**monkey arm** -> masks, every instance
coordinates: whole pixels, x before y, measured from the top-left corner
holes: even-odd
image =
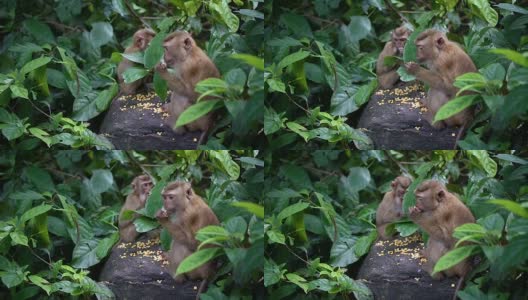
[[[447,91],[453,93],[454,87],[450,81],[443,78],[439,73],[429,70],[419,66],[417,70],[413,73],[417,79],[427,84],[431,88]]]

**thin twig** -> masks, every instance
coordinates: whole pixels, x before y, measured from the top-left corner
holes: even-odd
[[[384,0],[385,4],[398,15],[401,19],[403,21],[409,24],[412,24],[405,16],[394,7],[390,1],[391,0]]]
[[[127,7],[131,13],[133,15],[141,21],[141,22],[146,28],[151,29],[153,28],[141,17],[134,11],[128,0],[124,0],[124,2]]]

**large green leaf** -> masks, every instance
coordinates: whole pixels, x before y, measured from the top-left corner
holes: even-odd
[[[21,216],[20,221],[23,223],[27,221],[52,209],[52,206],[50,205],[43,205],[45,204],[41,205],[36,207],[34,207],[27,211]]]
[[[476,253],[479,247],[475,245],[465,246],[454,249],[448,252],[438,260],[433,270],[433,274],[450,268],[450,267],[454,266],[459,263],[463,260]]]
[[[475,103],[479,95],[463,95],[465,96],[460,96],[453,99],[449,101],[440,108],[435,115],[434,122],[446,119],[456,114],[469,107]]]
[[[46,65],[51,61],[51,57],[42,57],[35,59],[27,63],[20,69],[20,73],[24,75],[42,66]]]
[[[194,121],[214,110],[220,108],[223,104],[223,100],[203,100],[188,107],[179,117],[174,127],[179,127],[185,125]]]
[[[180,274],[185,273],[191,271],[209,261],[222,254],[222,249],[216,247],[214,248],[206,248],[195,252],[183,260],[178,267],[175,274]]]

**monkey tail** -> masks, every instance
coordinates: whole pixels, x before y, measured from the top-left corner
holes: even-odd
[[[465,130],[468,123],[467,119],[462,125],[459,130],[457,134],[453,148],[453,150],[456,150],[457,146],[457,144],[462,135],[462,134]]]
[[[203,292],[206,286],[207,286],[208,280],[206,277],[205,279],[203,279],[197,292],[195,300],[199,300],[200,298],[200,296]]]
[[[461,288],[463,284],[464,280],[466,276],[467,275],[464,275],[460,277],[456,285],[456,286],[453,296],[452,300],[456,300],[457,298],[457,294],[458,292]]]

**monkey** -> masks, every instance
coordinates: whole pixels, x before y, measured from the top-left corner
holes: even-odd
[[[433,276],[432,273],[435,265],[439,258],[447,252],[453,249],[456,243],[456,239],[452,236],[455,228],[467,223],[474,223],[475,219],[471,211],[454,194],[450,193],[444,185],[438,181],[432,180],[428,180],[419,185],[415,191],[416,201],[416,205],[409,208],[409,216],[412,221],[418,225],[429,234],[429,239],[423,253],[428,262],[424,266],[424,270],[429,273],[435,279],[440,279],[447,277],[458,276],[461,280],[471,269],[470,261],[467,259],[454,266],[449,269],[437,273]]]
[[[391,186],[392,190],[388,192],[384,195],[383,199],[378,207],[376,214],[376,225],[379,237],[383,240],[388,239],[389,236],[385,233],[386,227],[391,223],[399,219],[403,216],[402,205],[403,197],[408,188],[411,183],[411,179],[405,176],[399,176],[391,182]]]
[[[202,228],[211,225],[219,225],[219,220],[211,209],[200,196],[196,195],[190,183],[179,181],[168,184],[162,192],[163,203],[163,207],[156,213],[156,217],[161,225],[171,234],[172,239],[171,248],[166,255],[169,262],[169,270],[177,283],[181,283],[187,278],[193,280],[202,279],[204,283],[215,273],[215,265],[212,260],[194,270],[187,273],[174,276],[177,269],[182,260],[197,250],[199,243],[195,238],[196,233]],[[210,248],[213,245],[203,245]]]
[[[163,61],[156,66],[156,70],[164,80],[166,80],[169,88],[172,92],[170,102],[165,106],[165,110],[170,114],[166,122],[178,135],[187,131],[194,131],[199,130],[203,132],[200,140],[202,140],[212,126],[213,120],[213,114],[211,113],[203,116],[196,120],[181,127],[174,128],[175,123],[183,111],[188,107],[195,103],[199,95],[195,91],[195,87],[197,83],[205,79],[214,77],[219,78],[220,74],[216,66],[200,47],[198,47],[195,41],[189,33],[182,31],[177,31],[167,36],[163,42],[164,52]]]
[[[123,60],[119,64],[117,70],[118,80],[120,84],[120,92],[126,95],[132,94],[145,82],[144,78],[138,80],[131,83],[125,83],[124,81],[123,74],[128,68],[133,67],[135,63],[123,57]],[[128,54],[143,51],[146,49],[150,42],[155,36],[155,32],[149,29],[140,29],[134,33],[132,46],[131,45],[124,50],[124,54]]]
[[[134,218],[125,220],[123,217],[125,211],[130,210],[136,210],[140,209],[144,207],[149,194],[153,186],[153,183],[151,179],[148,175],[141,175],[134,178],[132,182],[132,192],[128,195],[122,208],[119,216],[118,223],[120,238],[121,242],[131,242],[135,240],[139,234],[136,230],[135,225],[132,223],[137,216],[137,214],[135,214]]]
[[[442,121],[433,122],[435,116],[440,107],[455,97],[458,90],[453,84],[456,77],[469,72],[476,72],[477,70],[472,60],[458,44],[448,40],[445,34],[437,30],[430,29],[419,34],[415,42],[417,49],[417,59],[419,63],[425,63],[428,69],[426,69],[414,62],[409,62],[405,64],[406,70],[418,80],[423,82],[429,86],[429,90],[426,98],[421,102],[428,109],[424,117],[435,129],[458,126],[462,129],[472,120],[473,114],[472,108],[467,108],[455,115]]]
[[[399,64],[395,65],[391,67],[385,65],[384,62],[385,57],[390,56],[402,56],[403,54],[404,47],[409,36],[410,36],[411,32],[408,28],[404,26],[400,26],[394,30],[391,34],[391,41],[387,42],[384,47],[378,58],[376,65],[376,72],[380,86],[384,89],[388,89],[393,87],[395,83],[399,80],[399,75],[397,71]]]

